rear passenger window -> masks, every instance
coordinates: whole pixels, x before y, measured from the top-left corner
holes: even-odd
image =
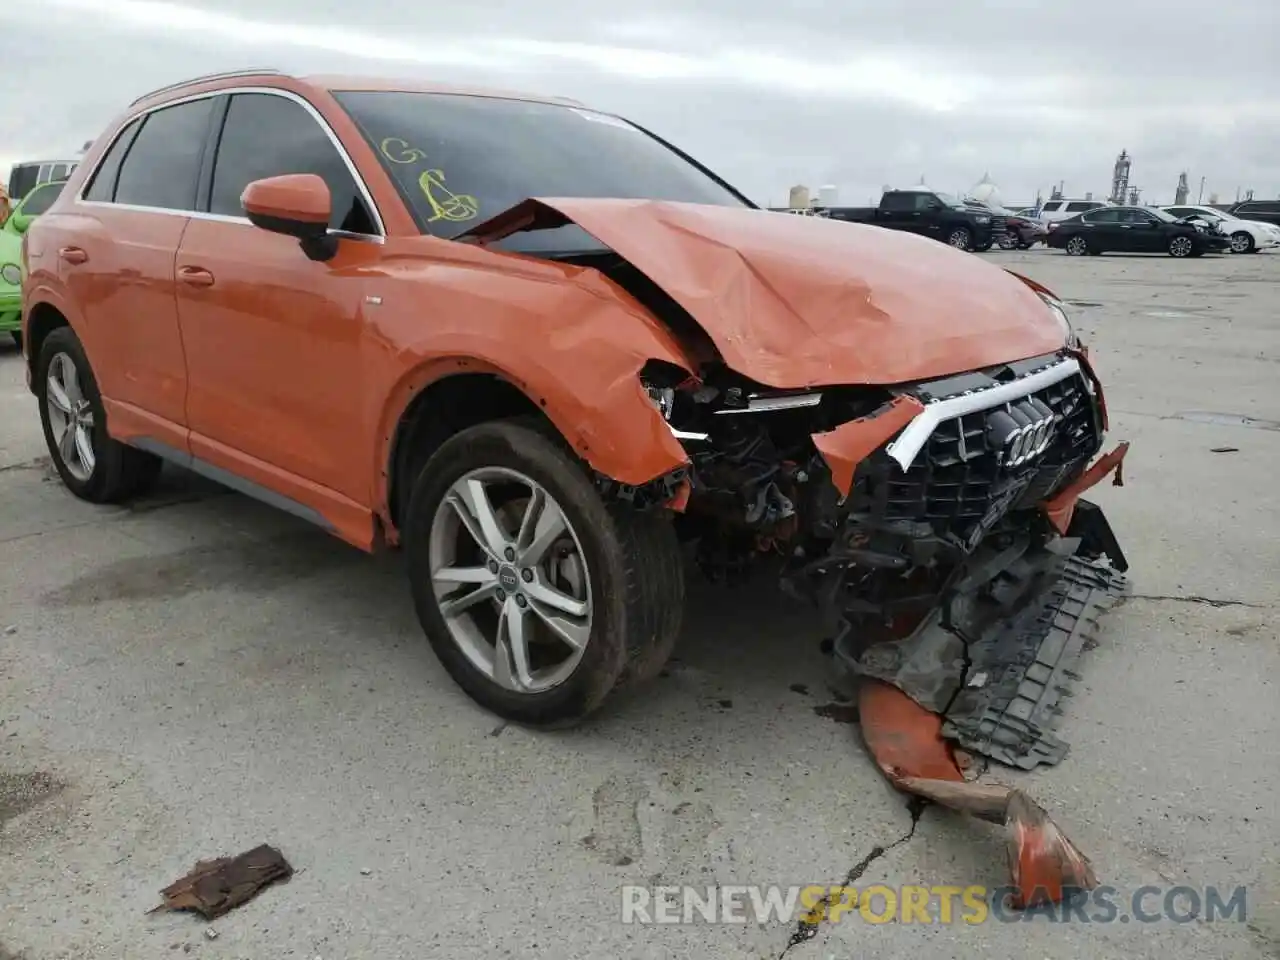
[[[93,175],[90,184],[84,194],[84,199],[90,201],[109,202],[113,200],[118,176],[122,162],[141,126],[141,121],[136,119],[127,125],[110,147],[98,168]]]
[[[116,203],[178,210],[194,211],[199,171],[213,103],[213,98],[206,98],[157,110],[147,115],[121,167],[114,198]]]
[[[1102,205],[1085,201],[1067,203],[1066,208],[1066,212],[1077,212],[1095,209]]]
[[[254,180],[289,174],[316,174],[329,186],[332,200],[331,228],[360,234],[377,235],[377,228],[345,160],[324,129],[306,108],[293,100],[273,94],[249,93],[233,95],[225,120],[214,165],[210,213],[244,217],[241,196],[246,186]]]

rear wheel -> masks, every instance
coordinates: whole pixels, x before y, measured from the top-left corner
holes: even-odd
[[[1253,237],[1245,231],[1238,231],[1230,235],[1230,249],[1233,254],[1241,254],[1254,252],[1256,246]]]
[[[1077,235],[1068,239],[1065,245],[1065,249],[1068,254],[1074,256],[1081,256],[1091,252],[1089,245],[1085,238]]]
[[[1184,236],[1176,236],[1170,240],[1168,250],[1169,254],[1173,257],[1178,258],[1188,257],[1193,253],[1195,246],[1193,241],[1190,237]]]
[[[948,235],[947,241],[949,245],[955,248],[963,250],[970,250],[972,246],[973,238],[971,231],[967,228],[963,227],[956,227]]]
[[[432,647],[451,677],[476,701],[507,720],[538,726],[564,726],[597,709],[621,679],[648,677],[659,670],[678,634],[683,593],[678,550],[669,515],[605,504],[590,477],[570,451],[538,430],[509,422],[493,422],[466,429],[443,444],[424,466],[414,486],[403,536],[417,615]]]
[[[108,434],[104,407],[94,375],[79,340],[69,327],[53,330],[43,342],[35,371],[35,381],[43,430],[53,464],[64,484],[77,497],[95,503],[119,502],[145,492],[159,476],[162,464],[157,457],[113,440]]]

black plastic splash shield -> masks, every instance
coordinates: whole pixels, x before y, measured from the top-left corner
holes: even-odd
[[[855,654],[853,636],[843,636],[834,651],[853,672],[890,682],[924,707],[944,716],[943,734],[969,750],[1021,769],[1061,762],[1069,746],[1051,734],[1062,711],[1057,703],[1066,695],[1082,651],[1096,633],[1099,619],[1127,589],[1127,579],[1107,566],[1074,556],[1080,540],[1063,538],[1017,558],[984,583],[957,594],[904,639],[879,643]]]

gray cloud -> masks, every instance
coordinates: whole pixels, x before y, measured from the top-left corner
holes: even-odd
[[[895,4],[801,0],[784,5],[751,0],[653,0],[644,6],[587,0],[475,0],[468,4],[410,6],[398,0],[201,0],[5,0],[0,18],[8,42],[0,85],[0,162],[73,151],[133,98],[149,88],[204,71],[270,63],[288,70],[416,75],[565,94],[625,114],[678,143],[762,202],[779,203],[792,182],[837,184],[845,201],[862,203],[884,184],[927,183],[962,191],[988,171],[1010,200],[1024,200],[1064,179],[1069,193],[1106,192],[1113,158],[1123,146],[1134,156],[1133,180],[1150,200],[1168,200],[1181,170],[1229,200],[1240,186],[1267,197],[1280,195],[1280,117],[1271,106],[1280,99],[1280,5],[1273,0],[1230,0],[1178,10],[1155,0],[1034,5],[1012,0],[944,4],[933,0],[899,0]]]

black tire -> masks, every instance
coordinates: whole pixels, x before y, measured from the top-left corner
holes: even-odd
[[[1088,240],[1078,234],[1069,238],[1064,244],[1064,249],[1067,254],[1073,256],[1081,256],[1087,254],[1095,254],[1096,252]]]
[[[965,227],[956,227],[949,232],[946,241],[949,246],[966,251],[972,250],[973,242],[973,235],[972,231]]]
[[[973,248],[975,252],[986,252],[990,250],[993,245],[991,241]]]
[[[1230,236],[1231,243],[1230,252],[1235,253],[1250,253],[1257,252],[1256,244],[1253,237],[1245,231],[1237,231]]]
[[[143,493],[153,486],[161,471],[162,461],[156,456],[120,443],[109,436],[105,411],[94,374],[79,339],[69,327],[61,327],[49,334],[42,344],[35,370],[35,385],[43,431],[53,464],[65,486],[78,498],[98,504],[122,502]],[[90,434],[95,463],[91,472],[83,479],[76,477],[68,467],[54,437],[47,396],[49,369],[53,359],[61,354],[67,356],[72,363],[93,420]]]
[[[1189,257],[1195,249],[1195,242],[1189,237],[1180,235],[1174,237],[1169,241],[1168,252],[1171,257],[1178,258]]]
[[[510,421],[496,421],[465,429],[445,442],[427,461],[414,483],[402,536],[416,613],[429,642],[451,678],[475,701],[506,720],[537,727],[562,727],[576,723],[600,707],[626,673],[629,681],[659,670],[679,629],[679,599],[683,599],[683,579],[677,587],[670,578],[680,569],[674,529],[665,511],[642,512],[620,505],[606,504],[585,468],[566,447],[537,429]],[[454,482],[470,471],[485,467],[506,467],[532,479],[554,497],[580,542],[596,607],[582,659],[572,673],[558,685],[537,693],[517,693],[498,685],[476,667],[453,639],[432,588],[428,541],[437,510]]]

